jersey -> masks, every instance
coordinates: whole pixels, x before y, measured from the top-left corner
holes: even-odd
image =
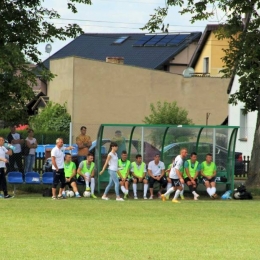
[[[180,171],[184,170],[183,169],[183,164],[184,162],[181,156],[179,154],[175,159],[172,166],[169,176],[172,179],[179,179],[179,177],[176,171],[176,169]]]

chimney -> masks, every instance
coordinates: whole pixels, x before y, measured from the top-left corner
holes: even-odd
[[[120,64],[124,64],[124,57],[106,57],[106,61],[107,63]]]

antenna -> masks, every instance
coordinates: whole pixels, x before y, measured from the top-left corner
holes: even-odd
[[[45,52],[49,54],[50,57],[50,52],[52,51],[52,47],[51,44],[47,44],[45,47]]]
[[[192,77],[194,73],[194,69],[191,67],[186,68],[183,72],[183,77],[186,78],[191,78]]]

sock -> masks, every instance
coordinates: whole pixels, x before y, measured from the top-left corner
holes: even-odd
[[[176,190],[174,197],[174,200],[177,200],[181,192],[180,190]]]
[[[184,184],[182,184],[182,190],[180,192],[180,196],[183,196],[184,192]]]
[[[129,191],[126,189],[125,190],[125,194],[128,194]]]
[[[74,193],[77,195],[79,195],[79,192]]]
[[[214,187],[211,188],[212,194],[213,196],[216,192],[216,188]]]
[[[172,183],[167,183],[167,189],[166,187],[167,191],[172,187]]]
[[[126,190],[124,186],[121,186],[121,190],[125,195]]]
[[[147,195],[148,188],[148,184],[144,184],[144,197],[148,196]]]
[[[89,173],[85,173],[86,178],[87,177],[85,181],[86,185],[86,188],[89,188],[89,180],[90,174]]]
[[[206,190],[210,197],[212,195],[211,192],[211,188],[207,188]]]
[[[187,186],[189,187],[189,191],[193,194],[194,190],[193,186],[191,185]]]
[[[174,192],[174,187],[171,187],[171,188],[167,190],[167,191],[164,195],[164,196],[168,196],[169,195],[173,192]]]
[[[137,184],[133,183],[133,188],[134,196],[137,196]]]
[[[198,196],[199,195],[195,192],[197,191],[193,191],[192,193],[194,196]]]
[[[62,195],[65,195],[65,191],[62,191]]]
[[[94,194],[95,188],[95,179],[93,178],[91,178],[91,194]]]

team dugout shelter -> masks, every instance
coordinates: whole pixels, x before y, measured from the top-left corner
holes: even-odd
[[[216,181],[226,185],[226,189],[234,190],[234,178],[235,174],[240,174],[243,170],[242,153],[235,152],[236,138],[239,127],[234,126],[191,125],[157,125],[135,124],[102,124],[99,129],[96,142],[95,153],[95,160],[97,171],[99,174],[103,166],[108,155],[111,142],[116,142],[118,145],[118,158],[120,158],[123,150],[127,151],[129,161],[134,162],[136,154],[141,154],[144,162],[148,165],[149,162],[153,160],[156,154],[160,154],[160,160],[164,162],[166,168],[171,164],[174,159],[180,152],[181,148],[186,148],[189,154],[196,151],[199,163],[205,161],[206,155],[210,152],[213,156],[213,160],[216,164],[217,168],[217,176]],[[98,188],[98,193],[106,185],[109,179],[109,177],[107,169],[101,176],[97,174]]]

